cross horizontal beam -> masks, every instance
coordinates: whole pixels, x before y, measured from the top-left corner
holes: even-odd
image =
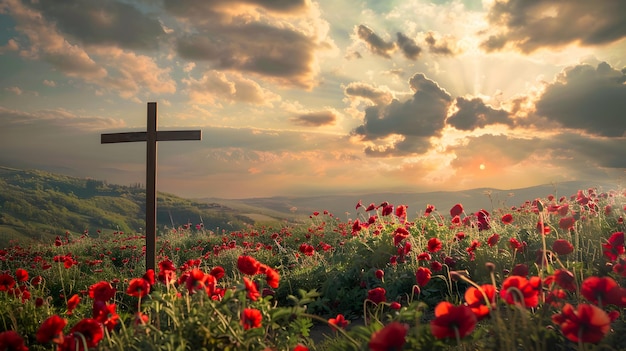
[[[125,132],[121,133],[113,133],[101,134],[101,144],[131,142],[143,142],[147,141],[147,132]],[[183,131],[158,131],[156,141],[172,141],[195,140],[201,140],[201,130],[187,130]]]

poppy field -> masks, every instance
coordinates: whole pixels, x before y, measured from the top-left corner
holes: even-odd
[[[513,206],[469,211],[460,203],[444,210],[432,205],[418,209],[399,204],[358,202],[344,219],[321,209],[301,223],[287,223],[232,232],[208,230],[203,223],[192,223],[157,235],[157,269],[145,271],[145,237],[138,233],[93,231],[60,234],[54,242],[24,245],[16,242],[0,250],[0,350],[457,350],[626,350],[626,255],[624,244],[625,191],[587,189],[565,196],[548,195]]]

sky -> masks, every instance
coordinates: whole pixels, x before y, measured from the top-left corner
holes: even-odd
[[[94,178],[121,185],[145,184],[145,143],[100,144],[100,133],[145,131],[147,102],[158,102],[158,130],[202,129],[202,141],[163,141],[158,144],[158,190],[188,197],[245,198],[275,196],[301,196],[350,193],[449,191],[486,187],[508,189],[575,180],[606,182],[622,186],[626,171],[626,1],[608,0],[533,1],[529,0],[319,0],[0,0],[0,166],[48,170],[73,176]]]

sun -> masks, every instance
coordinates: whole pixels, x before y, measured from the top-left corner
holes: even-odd
[[[480,163],[479,168],[482,172],[483,169],[484,171],[486,167],[485,164],[481,164]]]

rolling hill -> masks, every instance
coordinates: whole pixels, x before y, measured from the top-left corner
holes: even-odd
[[[74,233],[82,233],[87,230],[91,236],[114,231],[141,232],[145,224],[145,190],[137,186],[133,187],[109,184],[103,181],[77,178],[35,170],[22,170],[0,166],[0,244],[6,245],[10,240],[48,240],[67,231]],[[216,203],[198,202],[182,198],[169,194],[159,193],[158,198],[157,224],[160,229],[182,226],[188,223],[198,224],[202,223],[206,229],[214,230],[218,228],[230,230],[242,229],[254,221],[225,206]]]
[[[171,194],[159,193],[157,220],[159,229],[177,227],[189,223],[196,224],[203,223],[205,229],[240,230],[251,224],[278,224],[304,220],[314,212],[328,211],[341,219],[356,218],[355,205],[360,201],[366,206],[371,203],[378,204],[386,201],[394,205],[407,205],[409,217],[421,214],[429,204],[445,215],[454,204],[462,203],[468,213],[484,209],[504,208],[520,205],[529,200],[546,197],[551,194],[557,197],[574,195],[579,189],[595,188],[599,191],[619,190],[615,184],[602,184],[589,181],[572,181],[525,188],[506,190],[484,188],[461,191],[439,191],[435,192],[347,194],[301,197],[278,196],[274,197],[239,199],[205,198],[197,199],[185,199]],[[104,181],[78,178],[37,170],[23,170],[0,166],[0,245],[6,245],[11,239],[28,240],[49,240],[68,231],[75,233],[86,231],[95,236],[99,229],[103,234],[111,231],[141,232],[144,225],[145,211],[145,190],[138,186],[127,186],[108,184]]]

